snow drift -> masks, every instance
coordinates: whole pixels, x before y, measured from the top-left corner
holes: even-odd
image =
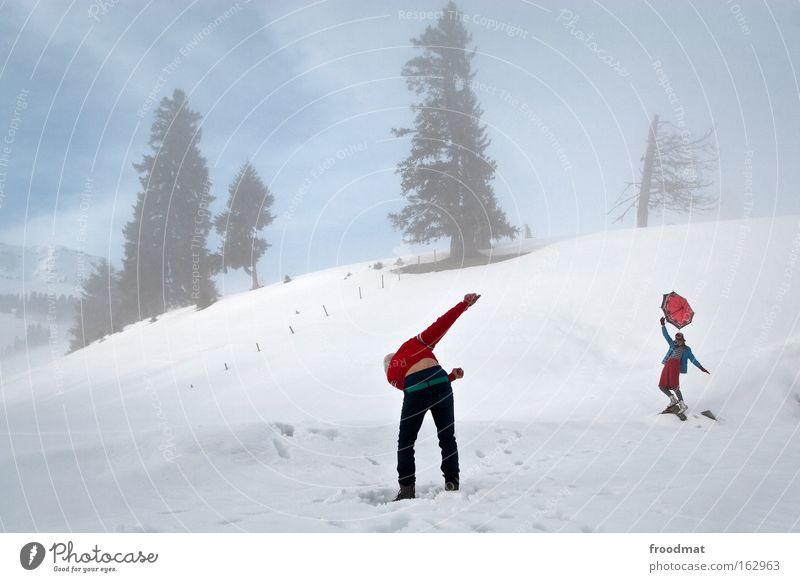
[[[2,380],[2,464],[6,476],[0,490],[0,520],[5,531],[440,531],[800,531],[800,325],[800,217],[787,217],[606,232],[557,242],[516,259],[481,267],[419,275],[401,275],[360,264],[337,267],[227,298],[202,311],[183,309],[132,326],[81,351]],[[454,384],[463,490],[442,493],[435,432],[428,418],[417,442],[418,500],[393,503],[396,430],[402,395],[385,383],[381,359],[472,290],[483,294],[480,302],[461,317],[435,351],[445,369],[464,367],[466,377]],[[691,367],[681,381],[690,420],[656,414],[667,403],[656,387],[665,346],[658,323],[661,294],[674,289],[690,299],[697,316],[683,332],[710,377]],[[698,414],[707,408],[718,414],[718,423]]]

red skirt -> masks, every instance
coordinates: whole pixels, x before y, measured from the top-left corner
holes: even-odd
[[[674,389],[679,388],[680,366],[680,360],[676,359],[669,359],[663,367],[659,382],[659,387],[662,388]]]

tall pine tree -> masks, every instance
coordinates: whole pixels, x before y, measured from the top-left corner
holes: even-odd
[[[455,258],[476,255],[479,249],[489,247],[490,240],[514,236],[519,230],[509,224],[503,211],[499,208],[492,186],[497,163],[486,154],[490,142],[485,125],[480,122],[483,113],[472,86],[475,75],[471,64],[476,51],[466,49],[472,38],[464,26],[462,14],[454,3],[449,2],[435,26],[429,26],[419,38],[411,39],[414,46],[423,49],[423,53],[407,62],[402,71],[409,89],[422,96],[422,101],[411,106],[415,115],[414,128],[392,129],[396,137],[411,135],[411,153],[396,167],[401,179],[402,194],[408,203],[400,212],[389,214],[394,226],[403,230],[405,241],[413,243],[425,243],[445,237],[450,237],[450,257]]]
[[[118,290],[118,275],[106,260],[102,259],[95,267],[93,271],[83,282],[81,296],[76,308],[74,326],[69,329],[70,339],[69,352],[80,349],[114,331],[114,302],[119,299]]]
[[[218,259],[224,272],[230,269],[242,269],[252,278],[252,290],[259,287],[256,265],[258,261],[270,246],[265,239],[257,237],[260,230],[272,223],[275,217],[269,212],[274,202],[274,197],[261,179],[251,163],[247,161],[241,168],[229,188],[229,196],[225,211],[214,219],[215,229],[222,237]]]
[[[213,199],[206,161],[199,151],[201,115],[189,108],[186,94],[176,89],[171,98],[164,98],[156,111],[149,142],[151,150],[135,168],[140,174],[141,191],[134,206],[134,216],[124,227],[124,252],[121,286],[124,297],[121,316],[124,323],[160,314],[172,308],[195,304],[203,308],[213,302],[218,295],[212,278],[213,268],[207,247],[207,238],[211,228],[211,217],[208,208]]]

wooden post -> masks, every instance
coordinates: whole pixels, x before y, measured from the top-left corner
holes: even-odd
[[[382,289],[385,288],[384,285],[384,276],[382,273],[381,277]]]
[[[326,317],[329,316],[329,315],[326,308],[324,304],[322,306],[325,313]]]
[[[260,352],[260,347],[257,341],[256,343],[257,351]]]
[[[289,328],[292,334],[294,334],[295,333],[291,325],[290,324]]]
[[[225,369],[227,371],[229,369],[227,363],[224,363]]]
[[[361,287],[359,285],[358,289],[359,293],[359,299],[362,299],[363,298],[362,295]]]

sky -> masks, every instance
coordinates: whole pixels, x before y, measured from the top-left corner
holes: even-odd
[[[395,166],[408,154],[409,140],[392,137],[391,128],[410,126],[413,95],[400,74],[403,64],[421,52],[409,42],[442,15],[445,1],[307,1],[169,2],[113,0],[34,1],[0,0],[0,242],[21,245],[59,244],[109,258],[120,266],[123,230],[140,187],[134,166],[147,152],[150,127],[158,102],[178,87],[187,93],[191,108],[203,115],[200,147],[208,162],[217,212],[223,208],[230,182],[243,162],[251,160],[274,195],[276,221],[262,233],[271,245],[258,267],[262,283],[337,265],[423,251],[405,244],[386,216],[404,205]],[[611,209],[627,183],[638,180],[650,121],[655,113],[697,136],[712,128],[719,159],[710,190],[721,202],[710,215],[652,215],[652,224],[799,214],[800,94],[797,72],[800,49],[800,6],[797,2],[665,1],[539,2],[508,0],[501,2],[458,1],[475,50],[476,90],[492,142],[487,153],[498,163],[494,190],[512,225],[529,225],[535,237],[567,236],[635,226],[632,214],[619,223]],[[250,280],[240,272],[219,279],[223,293],[246,288]],[[446,239],[428,248],[448,249]]]

